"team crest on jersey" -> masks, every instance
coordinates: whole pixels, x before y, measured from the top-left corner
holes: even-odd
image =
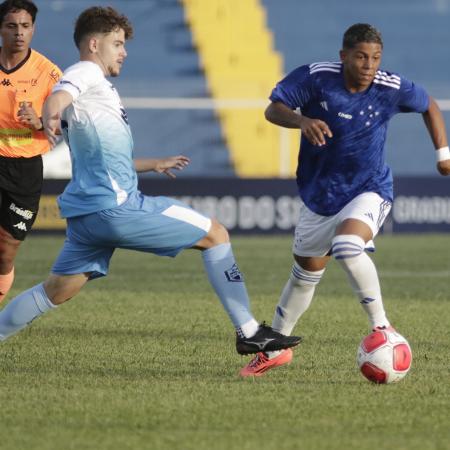
[[[123,120],[124,120],[126,124],[129,124],[128,117],[126,112],[124,108],[122,106],[120,109],[121,112],[121,116]]]
[[[50,72],[49,76],[56,82],[59,80],[60,76],[58,72],[54,69]]]
[[[244,278],[238,267],[236,263],[232,265],[232,267],[224,272],[229,282],[243,282]]]

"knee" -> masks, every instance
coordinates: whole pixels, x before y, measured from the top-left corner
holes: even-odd
[[[338,261],[345,264],[348,259],[357,257],[363,253],[365,248],[365,241],[360,236],[356,235],[349,234],[347,235],[336,235],[332,240],[331,255]]]
[[[315,287],[320,281],[325,271],[325,268],[321,268],[320,270],[307,270],[300,265],[296,262],[294,262],[291,273],[290,279],[293,284],[297,286],[305,286]]]
[[[207,238],[210,243],[210,247],[218,245],[230,242],[229,234],[227,230],[221,223],[214,219],[213,218],[211,228],[208,233]]]
[[[4,274],[9,273],[12,269],[14,265],[14,261],[19,247],[22,242],[15,239],[11,237],[13,236],[8,236],[4,233],[0,233],[0,274]]]
[[[43,287],[50,301],[55,305],[59,305],[69,300],[79,292],[88,279],[87,275],[83,274],[68,276],[62,276],[51,274],[44,283]]]

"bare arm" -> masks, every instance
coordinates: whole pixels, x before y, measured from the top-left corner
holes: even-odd
[[[332,138],[332,133],[327,124],[321,120],[309,118],[303,115],[299,115],[284,104],[280,102],[273,102],[265,109],[265,118],[272,123],[287,128],[296,128],[301,129],[302,133],[308,140],[311,144],[319,146],[326,144],[325,136]]]
[[[436,150],[443,148],[448,147],[448,143],[444,119],[441,111],[435,100],[431,97],[430,97],[428,110],[422,114],[423,119]],[[450,158],[437,162],[437,170],[443,175],[450,175]]]
[[[176,177],[170,169],[182,170],[189,164],[190,160],[186,156],[180,155],[171,157],[162,159],[152,159],[148,158],[144,159],[135,159],[134,162],[135,168],[137,172],[144,172],[153,171],[159,173],[163,173],[172,178]]]
[[[72,103],[73,97],[66,91],[60,90],[50,95],[46,100],[43,107],[42,120],[45,132],[49,141],[52,146],[56,145],[58,133],[60,135],[60,116],[64,109]]]

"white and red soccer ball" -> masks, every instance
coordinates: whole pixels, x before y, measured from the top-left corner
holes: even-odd
[[[357,362],[363,376],[374,383],[383,384],[393,383],[398,381],[405,377],[411,367],[412,357],[411,349],[406,339],[391,328],[384,330],[378,330],[371,333],[362,340],[358,348],[357,355]]]

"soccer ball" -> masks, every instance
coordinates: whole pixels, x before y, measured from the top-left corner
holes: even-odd
[[[407,340],[393,329],[374,331],[363,339],[358,347],[357,356],[357,362],[363,376],[374,383],[387,384],[397,382],[406,376],[411,366],[412,356],[411,349]]]

